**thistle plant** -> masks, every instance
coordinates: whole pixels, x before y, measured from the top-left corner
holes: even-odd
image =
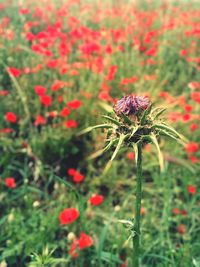
[[[154,106],[147,97],[128,95],[130,96],[125,96],[117,102],[113,109],[113,113],[108,115],[103,115],[103,118],[107,121],[106,123],[89,127],[80,132],[79,134],[84,134],[94,129],[103,128],[107,130],[107,137],[105,143],[105,147],[100,151],[94,154],[97,156],[114,147],[114,151],[110,160],[106,166],[105,171],[107,171],[111,166],[111,164],[117,155],[121,147],[125,146],[134,148],[136,163],[136,190],[135,213],[135,218],[131,220],[121,220],[122,223],[125,223],[130,231],[133,244],[133,267],[139,267],[140,247],[140,216],[142,192],[142,148],[149,143],[155,145],[157,151],[161,172],[164,172],[164,160],[159,146],[158,137],[163,136],[168,137],[182,144],[188,141],[173,128],[165,123],[161,116],[165,109],[154,107]]]

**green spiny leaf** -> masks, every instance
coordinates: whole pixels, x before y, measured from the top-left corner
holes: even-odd
[[[95,129],[102,128],[113,128],[113,126],[108,124],[101,124],[99,125],[92,126],[85,128],[87,129],[84,129],[78,133],[77,132],[77,136],[79,136],[89,132]]]
[[[107,115],[103,115],[102,117],[103,117],[116,125],[119,126],[121,125],[119,121]]]
[[[124,114],[122,113],[119,115],[123,118],[124,122],[130,125],[134,123]]]
[[[162,123],[163,124],[156,124],[151,127],[154,128],[163,129],[170,132],[174,134],[179,138],[183,140],[183,142],[187,143],[188,141],[184,136],[180,134],[173,128],[167,125]]]
[[[121,134],[119,138],[119,140],[115,150],[111,158],[111,161],[113,161],[120,149],[126,136],[127,135]]]
[[[157,150],[158,154],[158,156],[160,167],[161,172],[165,171],[164,170],[164,161],[163,154],[162,154],[159,146],[158,141],[155,135],[156,134],[151,133],[153,134],[149,135],[149,137],[152,142],[155,146]]]
[[[167,109],[165,108],[157,108],[151,113],[154,113],[157,109],[158,111],[155,115],[153,119],[155,120],[156,119]]]
[[[145,110],[141,119],[141,125],[144,125],[147,117],[151,111],[153,103],[152,105],[150,105],[148,109]]]

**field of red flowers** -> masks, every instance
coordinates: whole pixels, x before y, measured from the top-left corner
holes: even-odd
[[[105,116],[112,114],[114,104],[125,95],[139,95],[147,97],[157,106],[166,109],[162,116],[164,122],[172,126],[188,140],[183,146],[167,137],[157,138],[164,160],[164,171],[160,172],[158,156],[155,147],[150,143],[143,147],[143,181],[141,215],[141,244],[140,267],[200,267],[200,197],[199,192],[200,178],[200,36],[200,1],[118,0],[9,0],[0,2],[0,193],[0,267],[34,267],[38,266],[97,267],[133,267],[131,233],[128,224],[121,223],[135,217],[136,155],[132,147],[122,147],[106,173],[105,166],[112,156],[114,149],[102,154],[101,152],[106,140],[105,131],[99,129],[80,136],[82,130],[94,125],[105,123]]]

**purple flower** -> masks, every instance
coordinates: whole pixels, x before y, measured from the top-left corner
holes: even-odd
[[[133,115],[140,111],[146,110],[150,104],[149,98],[141,96],[137,96],[129,95],[130,96],[125,96],[117,102],[114,108],[115,111],[117,115],[121,115],[119,114],[123,113],[126,115]]]

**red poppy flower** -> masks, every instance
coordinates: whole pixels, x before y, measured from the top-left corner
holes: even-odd
[[[11,123],[16,123],[17,119],[17,116],[12,112],[7,112],[5,116],[6,120]]]
[[[19,13],[24,15],[29,13],[29,9],[25,8],[21,8],[19,11]]]
[[[191,155],[190,157],[189,155],[189,160],[190,158],[191,162],[195,164],[196,163],[199,161],[195,156]]]
[[[79,216],[79,212],[74,208],[69,208],[64,210],[60,213],[59,218],[60,222],[62,225],[66,224],[70,224],[74,222]]]
[[[91,247],[93,244],[93,238],[92,240],[91,236],[87,235],[83,232],[81,232],[79,240],[79,244],[78,244],[80,249],[85,249],[83,248]]]
[[[36,118],[35,122],[34,123],[35,126],[41,125],[45,125],[47,121],[46,120],[42,115],[38,115]]]
[[[52,100],[51,96],[47,95],[42,95],[40,99],[42,105],[46,106],[47,107],[51,105],[52,104]]]
[[[76,170],[72,168],[70,168],[71,169],[68,169],[67,173],[69,174],[67,175],[74,176],[76,174]]]
[[[180,224],[179,226],[178,224],[177,231],[177,232],[181,234],[185,234],[186,232],[186,228],[184,224]]]
[[[185,216],[186,214],[187,216],[187,211],[186,210],[182,210],[181,213],[181,215]]]
[[[192,185],[188,185],[187,189],[188,193],[192,195],[196,194],[196,187]]]
[[[195,142],[190,142],[192,143],[188,143],[185,147],[186,152],[189,153],[193,153],[197,152],[199,148],[199,144]]]
[[[78,183],[82,182],[84,179],[85,178],[84,175],[80,174],[82,173],[76,172],[73,177],[73,182]]]
[[[72,120],[69,120],[64,123],[64,124],[66,128],[76,128],[78,126],[76,121]]]
[[[45,94],[47,90],[47,88],[43,86],[39,85],[36,85],[34,88],[36,94],[40,96],[46,95]]]
[[[8,134],[14,131],[12,130],[14,129],[8,128],[2,128],[4,129],[0,129],[0,133],[3,133]]]
[[[49,113],[48,111],[48,116],[52,118],[58,117],[56,116],[58,115],[57,111],[50,111]]]
[[[9,67],[8,69],[7,67],[7,72],[8,70],[9,74],[15,77],[17,77],[21,75],[21,71],[18,69],[13,67]]]
[[[101,195],[96,195],[98,194],[94,195],[89,199],[90,204],[94,206],[98,206],[99,205],[104,201],[104,197]]]
[[[77,240],[74,240],[70,248],[69,252],[68,252],[70,256],[74,258],[78,257],[77,248],[78,248],[79,240],[75,239]]]
[[[133,152],[128,152],[127,154],[127,158],[130,160],[134,160],[135,158],[135,153]]]
[[[192,92],[191,95],[191,99],[198,103],[200,103],[200,92]]]
[[[196,123],[192,123],[190,126],[191,131],[196,131],[198,129],[198,125]]]
[[[70,102],[68,102],[67,106],[72,109],[76,109],[80,108],[80,107],[82,103],[80,100],[74,100]]]
[[[179,215],[180,214],[180,210],[177,208],[173,208],[172,213],[175,215]]]
[[[11,188],[15,188],[16,187],[16,183],[14,178],[13,177],[9,177],[5,179],[5,183],[7,187]]]
[[[186,112],[191,112],[193,110],[193,106],[189,105],[185,105],[184,109],[185,109]]]
[[[70,110],[66,107],[62,109],[60,113],[61,116],[64,117],[68,116],[70,114]]]
[[[72,256],[70,257],[76,258],[78,255],[79,250],[81,250],[92,246],[93,244],[93,239],[88,235],[83,232],[81,232],[79,239],[75,239],[72,244],[68,253]]]
[[[7,96],[9,93],[9,91],[5,90],[1,90],[0,92],[0,96]]]
[[[189,83],[188,86],[191,90],[200,89],[200,83],[195,81],[193,81]]]
[[[140,212],[141,215],[145,215],[146,211],[147,210],[143,207],[141,207]]]

